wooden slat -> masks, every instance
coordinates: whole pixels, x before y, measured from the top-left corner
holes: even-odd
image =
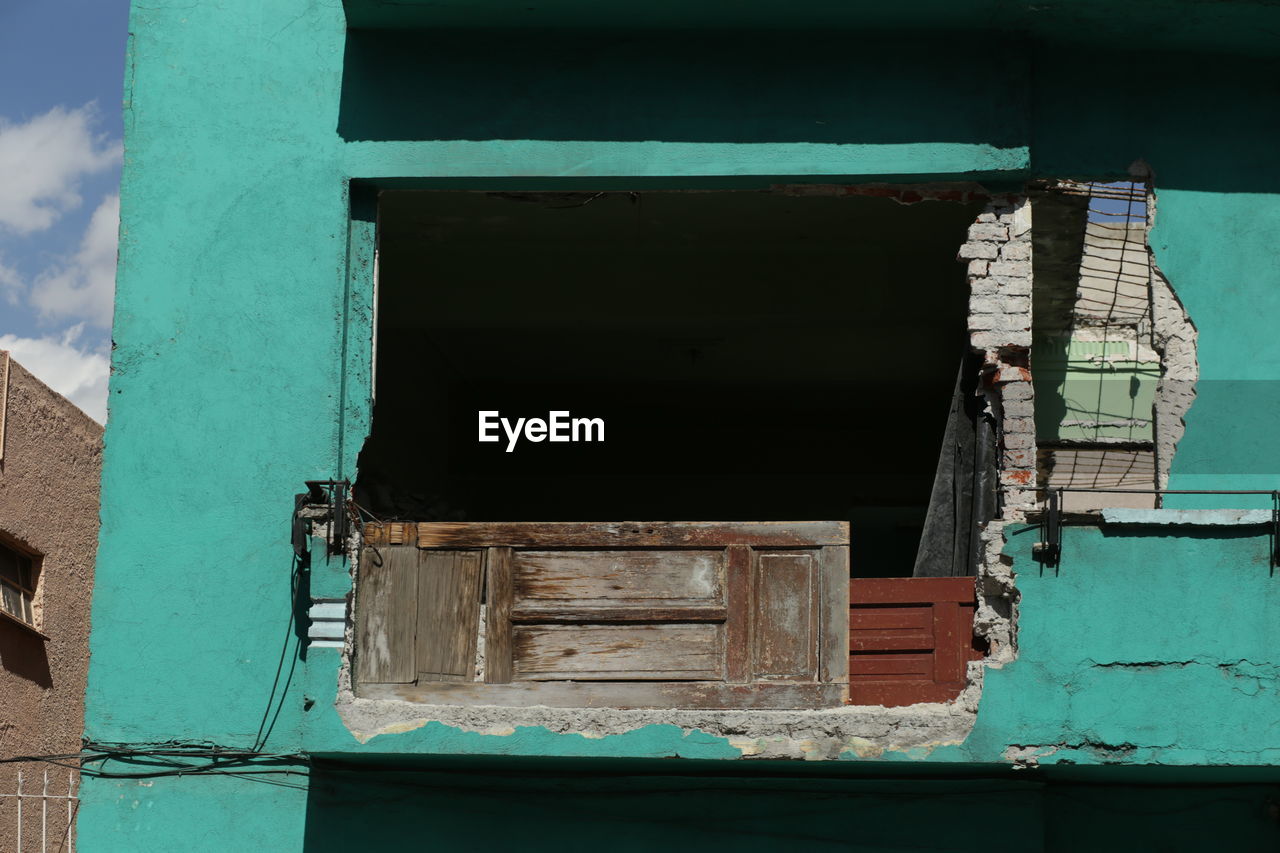
[[[821,549],[818,556],[818,635],[819,681],[841,683],[848,681],[848,657],[847,642],[850,614],[846,594],[849,575],[849,549],[842,546],[828,546]]]
[[[520,551],[513,554],[513,586],[517,609],[541,601],[561,601],[583,608],[597,602],[604,607],[644,607],[691,603],[724,603],[724,550],[674,551],[590,551]]]
[[[513,678],[517,680],[707,680],[723,678],[722,627],[714,624],[670,624],[666,625],[586,625],[517,626],[514,632]]]
[[[904,706],[925,702],[936,703],[952,701],[958,697],[963,690],[964,684],[941,684],[930,681],[900,681],[896,682],[876,681],[852,681],[849,688],[850,704],[865,705]]]
[[[756,568],[754,582],[754,615],[752,629],[752,672],[755,679],[815,680],[817,672],[817,578],[815,554],[811,552],[755,552]]]
[[[862,676],[873,676],[877,680],[908,678],[924,680],[933,680],[934,668],[932,654],[899,653],[887,653],[871,655],[856,655],[851,657],[849,666],[851,683]]]
[[[904,651],[911,650],[931,653],[934,648],[934,639],[932,633],[915,633],[898,635],[851,635],[849,642],[849,651],[856,652]]]
[[[905,605],[892,607],[853,607],[850,613],[850,631],[905,632],[910,632],[931,634],[933,625],[933,608],[929,605],[910,606]]]
[[[472,681],[474,677],[483,564],[481,551],[422,551],[419,563],[417,641],[417,672],[420,681]]]
[[[751,681],[751,644],[753,559],[751,547],[743,545],[734,545],[727,549],[726,584],[727,610],[725,628],[725,679],[731,683],[745,683]]]
[[[913,650],[928,652],[934,650],[934,606],[878,606],[868,607],[854,606],[850,611],[849,649],[853,651],[868,651]]]
[[[513,610],[511,621],[518,623],[634,622],[725,622],[728,608],[719,605],[674,607],[579,607],[543,605],[537,607],[522,605]]]
[[[487,575],[485,669],[485,681],[490,684],[507,683],[512,679],[513,629],[511,617],[513,606],[513,597],[511,563],[511,549],[507,547],[492,547],[487,549],[486,567]]]
[[[416,677],[415,635],[417,616],[419,550],[412,546],[389,547],[363,549],[359,568],[356,609],[356,681],[361,682],[413,682]]]
[[[733,684],[694,681],[690,682],[517,682],[507,684],[487,684],[452,682],[433,682],[417,685],[362,685],[357,693],[361,698],[386,699],[425,703],[518,706],[540,705],[574,708],[668,708],[766,710],[831,708],[842,704],[846,685],[801,683]]]
[[[417,536],[417,524],[413,522],[367,522],[362,530],[365,544],[377,546],[408,544],[416,544]]]
[[[934,680],[941,682],[963,681],[966,676],[967,652],[971,646],[973,633],[971,613],[965,621],[966,612],[960,603],[952,602],[939,602],[934,605]]]
[[[850,581],[850,600],[853,605],[864,604],[929,604],[940,601],[971,602],[975,600],[975,586],[973,577],[949,577],[945,578],[855,578]]]
[[[641,547],[690,548],[722,547],[735,544],[780,548],[849,544],[848,522],[819,521],[812,522],[420,522],[417,526],[419,548],[456,548],[502,546],[522,548],[586,548]]]

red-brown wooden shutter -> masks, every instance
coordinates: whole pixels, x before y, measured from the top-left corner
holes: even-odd
[[[926,702],[950,701],[958,696],[966,684],[966,663],[982,656],[975,643],[972,629],[975,606],[975,583],[972,577],[946,578],[881,578],[852,580],[850,586],[850,704],[897,706]]]

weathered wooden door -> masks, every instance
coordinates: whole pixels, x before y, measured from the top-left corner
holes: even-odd
[[[358,581],[356,671],[357,695],[391,697],[424,702],[582,707],[811,708],[840,705],[847,697],[848,635],[848,528],[841,522],[763,523],[653,523],[424,523],[368,526]]]

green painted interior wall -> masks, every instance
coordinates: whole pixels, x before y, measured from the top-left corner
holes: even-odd
[[[1153,438],[1153,405],[1161,371],[1159,360],[1143,361],[1122,357],[1133,353],[1132,341],[1106,341],[1080,340],[1069,335],[1037,336],[1032,344],[1036,359],[1034,376],[1037,404],[1035,415],[1037,438],[1041,440],[1067,440],[1082,441],[1113,440],[1150,442]]]
[[[522,79],[529,109],[497,126],[506,135],[525,126],[548,129],[534,137],[355,138],[343,124],[358,81],[343,78],[344,20],[339,0],[196,4],[155,0],[132,9],[118,297],[86,732],[95,741],[151,742],[179,738],[243,746],[262,741],[272,750],[736,757],[720,738],[659,729],[594,740],[524,729],[505,739],[431,726],[357,745],[330,708],[339,662],[330,650],[299,657],[291,589],[290,510],[304,479],[351,475],[368,423],[372,217],[361,187],[349,198],[348,179],[406,179],[438,185],[627,185],[630,180],[675,187],[769,183],[778,175],[811,180],[977,178],[1017,184],[1029,175],[1116,176],[1139,156],[1154,167],[1160,207],[1151,246],[1200,331],[1201,392],[1174,468],[1174,485],[1274,487],[1279,469],[1270,450],[1280,373],[1280,338],[1272,333],[1280,291],[1273,250],[1280,227],[1280,176],[1272,161],[1279,132],[1276,61],[1121,51],[1103,54],[966,34],[962,49],[903,39],[894,48],[823,36],[820,60],[796,42],[753,37],[750,51],[710,44],[716,63],[700,67],[686,54],[661,64],[662,36],[639,67],[659,79],[638,79],[625,69],[635,55],[596,48],[509,57],[472,42],[485,59],[460,78],[443,59],[423,61],[433,76],[420,83],[476,97],[386,91],[392,108],[430,104],[467,131],[501,114],[505,81]],[[1280,745],[1255,710],[1275,691],[1275,581],[1264,562],[1266,537],[1112,533],[1072,528],[1060,573],[1045,578],[1028,559],[1030,533],[1013,537],[1022,601],[1021,660],[989,676],[977,729],[964,744],[909,758],[1005,764],[1009,745],[1058,746],[1041,761],[1280,764]],[[79,819],[84,850],[229,849],[296,850],[304,843],[298,791],[240,779],[87,780]],[[688,112],[681,82],[759,63],[776,59],[777,83],[748,74],[743,87],[685,89],[733,99],[715,123]],[[578,99],[609,98],[592,129],[613,116],[617,133],[559,139],[549,128],[556,94],[571,79]],[[308,582],[315,596],[342,596],[350,586],[342,562],[317,560]],[[1125,68],[1122,87],[1089,70]],[[624,108],[633,93],[646,108],[641,122]],[[765,118],[780,109],[789,117],[781,134]],[[467,60],[460,36],[443,57]],[[534,57],[551,69],[545,78],[529,76]]]

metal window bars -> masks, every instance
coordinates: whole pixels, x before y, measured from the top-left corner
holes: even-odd
[[[16,844],[15,853],[54,853],[75,853],[74,822],[79,800],[78,774],[74,771],[68,771],[65,794],[50,793],[50,771],[45,768],[39,792],[24,791],[24,774],[19,770],[17,774],[16,789],[15,793],[0,793],[0,801],[11,800],[16,801]],[[40,819],[39,846],[29,841],[29,834],[24,834],[25,823],[31,819],[24,808],[24,801],[30,809],[31,802],[39,800]],[[61,830],[55,829],[54,836],[50,835],[50,812],[55,810],[59,800],[65,804],[65,822]]]

